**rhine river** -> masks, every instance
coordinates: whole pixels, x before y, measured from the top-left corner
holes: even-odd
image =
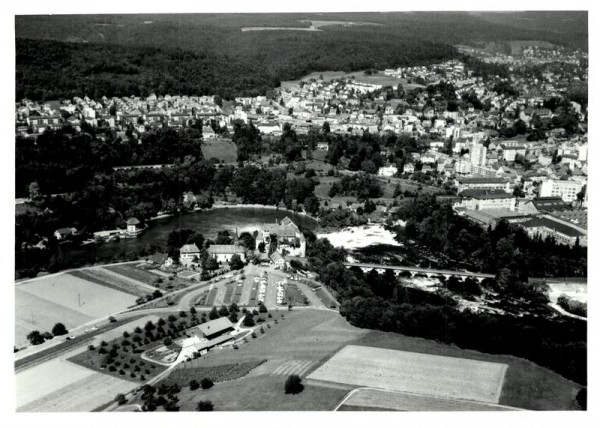
[[[154,244],[161,247],[164,252],[167,248],[167,241],[169,233],[176,229],[190,229],[200,233],[207,239],[215,239],[218,231],[227,230],[234,236],[237,227],[238,234],[245,231],[252,232],[259,229],[264,223],[273,223],[277,220],[280,221],[287,216],[300,227],[312,230],[316,228],[317,222],[309,217],[281,209],[257,208],[217,208],[211,210],[194,212],[153,220],[148,223],[148,229],[141,235],[136,238],[128,239],[122,239],[117,242],[108,242],[95,245],[94,244],[73,248],[63,248],[63,254],[65,258],[80,257],[87,259],[111,257],[121,254],[140,250],[150,244]]]

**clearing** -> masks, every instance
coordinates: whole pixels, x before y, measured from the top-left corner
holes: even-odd
[[[202,141],[202,152],[205,159],[210,160],[211,158],[215,158],[228,164],[237,162],[237,146],[229,139],[216,139],[212,140],[208,139]]]

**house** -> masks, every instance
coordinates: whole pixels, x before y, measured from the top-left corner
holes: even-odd
[[[155,253],[147,258],[147,263],[150,264],[160,266],[164,265],[168,257],[166,254],[162,253]]]
[[[378,171],[378,175],[380,176],[391,177],[397,174],[398,170],[398,168],[394,166],[390,166],[386,167],[380,167]]]
[[[180,263],[186,265],[198,263],[197,262],[200,256],[200,250],[196,244],[186,244],[181,247],[180,252]]]
[[[57,229],[54,233],[54,235],[58,241],[63,240],[68,238],[77,234],[77,229],[73,227],[69,227],[71,228],[65,228]]]
[[[229,263],[234,254],[238,254],[243,262],[246,262],[245,248],[241,246],[237,245],[211,245],[207,250],[210,256],[216,259],[220,263],[224,262]]]
[[[403,169],[403,173],[407,173],[411,174],[415,172],[414,164],[410,163],[405,163]]]
[[[274,251],[269,257],[271,261],[275,266],[276,268],[283,269],[286,263],[286,262],[283,256],[277,251]]]
[[[322,150],[327,151],[329,148],[328,142],[318,142],[316,147],[318,151],[319,150]]]
[[[129,236],[136,236],[142,233],[144,229],[141,225],[141,222],[136,218],[131,218],[127,220],[127,225],[126,234]]]

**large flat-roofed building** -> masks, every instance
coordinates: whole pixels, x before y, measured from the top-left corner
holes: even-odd
[[[485,177],[461,177],[456,179],[457,188],[459,193],[464,190],[471,189],[492,189],[503,190],[507,192],[510,190],[510,184],[509,180],[503,178]]]
[[[470,189],[460,192],[461,200],[460,205],[468,210],[506,209],[513,211],[515,210],[516,197],[512,194],[501,190],[491,189]]]
[[[234,326],[231,322],[227,317],[221,317],[196,326],[198,329],[207,339],[211,340],[223,334],[233,330]]]
[[[527,232],[530,237],[539,236],[542,240],[550,237],[554,238],[559,244],[574,246],[578,240],[580,246],[587,246],[587,236],[581,229],[573,227],[560,221],[553,219],[548,216],[543,216],[541,217],[534,218],[527,222],[522,224],[522,226]]]
[[[541,184],[539,194],[540,197],[560,197],[564,201],[568,203],[575,201],[577,199],[577,195],[585,184],[569,180],[547,180]]]

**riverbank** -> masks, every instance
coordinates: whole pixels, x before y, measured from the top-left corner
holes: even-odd
[[[195,208],[190,212],[205,212],[212,211],[216,209],[266,209],[278,211],[290,211],[286,208],[276,207],[272,205],[252,204],[234,204],[230,205],[224,204],[213,204],[212,208]],[[174,212],[170,214],[161,214],[150,218],[149,221],[159,220],[172,217],[176,215]],[[293,214],[304,216],[318,222],[319,221],[317,217],[314,217],[307,213],[298,211]]]

